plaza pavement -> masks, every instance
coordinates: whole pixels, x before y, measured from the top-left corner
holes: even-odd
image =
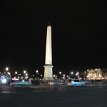
[[[42,86],[23,87],[16,87],[4,86],[0,86],[0,107],[107,107],[107,86],[105,83],[104,85],[98,84],[91,84],[90,86],[82,87],[68,87],[63,85],[59,86],[46,86],[40,85]]]

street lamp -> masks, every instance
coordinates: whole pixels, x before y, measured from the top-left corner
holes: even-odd
[[[61,75],[62,73],[60,70],[59,74]]]
[[[9,67],[6,67],[5,70],[8,71],[9,69]]]
[[[77,72],[76,75],[77,77],[79,74],[79,72]]]
[[[7,72],[3,72],[8,76],[12,75],[11,74],[9,71],[9,67],[6,67],[5,70]]]
[[[56,76],[54,73],[53,77],[55,80],[55,76]]]
[[[37,69],[36,71],[37,75],[39,72]]]
[[[15,71],[15,74],[17,74],[17,71]]]
[[[27,72],[25,75],[28,76]]]
[[[39,71],[37,69],[36,72],[37,83],[38,85],[38,77]]]
[[[28,75],[26,70],[23,71],[24,75],[24,79],[27,79],[28,78],[27,74]]]
[[[67,74],[67,79],[69,77]]]
[[[65,79],[65,74],[63,74],[63,79]]]
[[[9,72],[6,73],[9,75],[11,75],[11,73]]]
[[[61,71],[59,72],[60,78],[60,83],[61,81],[61,76],[62,72]]]
[[[26,70],[22,71],[24,72],[25,75],[27,71]]]
[[[73,75],[73,71],[69,74]]]

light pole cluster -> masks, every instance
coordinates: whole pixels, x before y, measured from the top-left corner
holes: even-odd
[[[29,78],[28,73],[25,69],[23,72],[24,78],[26,80]]]
[[[80,72],[76,72],[72,71],[68,74],[66,74],[61,71],[59,71],[57,76],[55,73],[53,76],[54,79],[59,79],[60,82],[62,82],[66,80],[67,79],[81,79],[80,76]]]
[[[60,78],[59,76],[60,82],[61,82],[62,77],[61,76],[62,72],[60,70],[59,74]]]
[[[63,73],[61,70],[57,73],[59,74],[54,74],[53,77],[53,79],[58,80],[61,82],[62,82],[68,79],[75,80],[73,79],[86,80],[98,80],[103,79],[103,73],[101,69],[100,69],[94,68],[96,69],[88,69],[83,72],[81,72],[73,70],[68,73],[69,74]],[[23,70],[22,73],[17,72],[19,71],[14,71],[14,73],[15,74],[11,74],[9,67],[5,67],[4,70],[4,72],[0,72],[0,77],[3,75],[6,77],[16,80],[16,79],[19,80],[24,80],[28,81],[28,79],[36,80],[35,81],[37,82],[42,81],[43,77],[44,78],[43,74],[40,74],[39,70],[35,70],[34,74],[30,77],[32,78],[30,78],[29,74],[27,70]],[[14,78],[13,76],[14,75]]]

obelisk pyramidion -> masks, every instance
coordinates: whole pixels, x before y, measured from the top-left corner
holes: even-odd
[[[45,60],[44,73],[44,80],[47,80],[45,81],[49,80],[53,80],[53,72],[52,59],[52,29],[50,23],[49,24],[47,27],[46,40],[46,49]]]

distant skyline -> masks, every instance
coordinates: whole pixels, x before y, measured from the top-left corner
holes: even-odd
[[[67,71],[71,69],[81,69],[92,68],[96,67],[107,68],[107,51],[106,53],[107,47],[107,32],[106,28],[107,24],[106,5],[100,1],[94,2],[81,0],[71,1],[47,1],[49,0],[44,1],[40,0],[39,1],[31,0],[32,1],[25,0],[27,1],[15,0],[17,1],[11,0],[13,1],[7,1],[1,6],[3,6],[0,21],[1,21],[0,28],[0,68],[4,67],[5,65],[13,67],[15,69],[27,69],[25,68],[31,69],[32,72],[35,69],[39,69],[43,71],[43,67],[45,63],[45,48],[46,30],[49,20],[51,23],[52,28],[53,56],[53,61],[54,71],[56,72],[60,70]]]

